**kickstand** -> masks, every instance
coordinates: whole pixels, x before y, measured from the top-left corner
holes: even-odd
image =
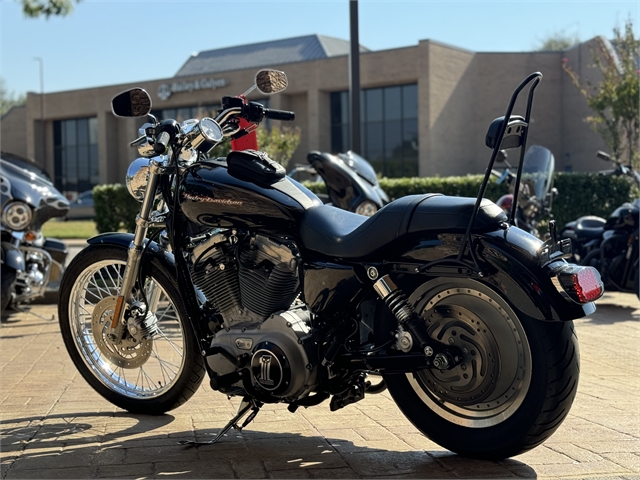
[[[55,319],[55,315],[53,315],[49,318],[38,314],[33,312],[30,307],[23,307],[13,306],[13,309],[18,312],[32,315],[43,320],[50,321],[56,320]]]
[[[190,446],[210,445],[217,442],[232,428],[238,431],[242,431],[256,416],[263,404],[251,398],[245,397],[240,405],[237,413],[222,429],[212,440],[206,442],[184,441],[177,442],[180,444]],[[251,410],[251,412],[241,426],[237,424],[248,411]]]

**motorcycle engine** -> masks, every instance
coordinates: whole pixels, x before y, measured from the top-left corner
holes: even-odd
[[[224,231],[201,240],[192,250],[192,276],[195,284],[224,319],[223,329],[216,333],[211,345],[212,351],[220,352],[207,357],[208,365],[221,376],[241,369],[250,372],[252,388],[277,399],[297,399],[309,393],[315,383],[317,361],[314,356],[316,349],[310,335],[310,314],[303,305],[292,306],[299,292],[299,254],[296,245],[287,239],[255,235],[239,241],[233,232]],[[240,381],[227,388],[219,389],[226,393],[237,393],[245,387]]]

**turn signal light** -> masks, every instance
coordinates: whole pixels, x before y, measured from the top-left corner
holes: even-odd
[[[562,272],[558,273],[557,277],[562,287],[572,300],[582,304],[594,301],[601,297],[604,292],[604,287],[599,273],[595,268],[591,267],[567,266]]]
[[[35,241],[37,238],[37,237],[36,233],[32,231],[28,231],[25,235],[24,238],[26,241],[31,242]]]

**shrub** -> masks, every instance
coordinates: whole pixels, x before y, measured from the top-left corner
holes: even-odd
[[[597,215],[605,218],[616,208],[625,202],[631,201],[639,196],[638,189],[632,185],[627,177],[600,175],[593,173],[555,173],[554,184],[559,193],[552,205],[552,213],[558,228],[584,215]],[[380,185],[392,200],[411,194],[438,193],[455,196],[476,197],[482,181],[483,175],[470,175],[463,177],[444,177],[380,178]],[[499,197],[509,192],[506,183],[496,184],[493,177],[488,184],[485,196],[495,202]],[[305,182],[305,186],[316,193],[326,193],[324,182]]]
[[[136,217],[140,210],[140,203],[133,198],[128,191],[125,185],[119,184],[109,184],[94,187],[93,192],[96,227],[99,233],[112,232],[123,230],[130,232],[134,231]]]

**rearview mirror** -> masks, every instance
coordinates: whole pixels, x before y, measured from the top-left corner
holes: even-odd
[[[152,101],[149,95],[143,88],[133,88],[119,94],[112,99],[112,110],[115,115],[121,117],[139,117],[146,116],[151,110]]]
[[[269,95],[278,93],[286,89],[288,85],[287,75],[284,72],[270,69],[257,71],[253,86],[243,93],[243,96],[245,96],[255,89],[257,88],[261,93]]]

